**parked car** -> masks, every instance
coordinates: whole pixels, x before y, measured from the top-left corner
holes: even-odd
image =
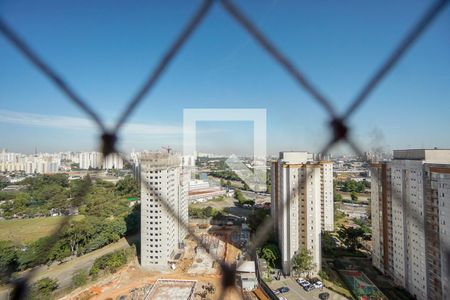
[[[302,278],[299,278],[297,281],[300,286],[304,287],[311,284],[310,283],[310,282]]]
[[[289,288],[287,287],[282,287],[278,289],[280,293],[285,293],[289,292]]]
[[[288,299],[282,296],[277,297],[280,299],[278,300],[286,300]]]
[[[330,294],[327,292],[323,292],[325,293],[321,293],[320,292],[319,297],[321,300],[325,300],[329,299]]]
[[[316,277],[314,278],[313,278],[309,280],[311,284],[313,284],[315,288],[323,288],[323,284],[320,280],[320,278]]]
[[[313,284],[308,284],[307,286],[306,284],[303,288],[304,290],[308,292],[312,290],[314,290],[314,288],[315,288]]]
[[[323,283],[321,281],[317,281],[313,284],[314,286],[314,287],[318,289],[322,289],[323,287]]]
[[[280,294],[280,293],[279,289],[275,289],[277,290],[273,290],[273,293],[276,295]]]

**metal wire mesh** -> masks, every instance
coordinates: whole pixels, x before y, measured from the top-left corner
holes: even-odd
[[[310,94],[313,100],[320,104],[329,116],[329,122],[332,138],[323,148],[321,153],[327,154],[331,148],[339,142],[346,142],[353,151],[362,156],[362,153],[356,142],[351,139],[349,135],[348,119],[355,113],[368,98],[370,94],[396,65],[405,53],[414,43],[450,1],[446,0],[438,0],[433,3],[429,7],[391,54],[363,87],[344,113],[339,115],[335,107],[307,78],[254,24],[231,0],[204,0],[185,26],[179,35],[160,60],[156,67],[132,99],[127,104],[117,123],[109,130],[98,114],[92,109],[88,102],[80,97],[67,83],[64,79],[30,48],[27,44],[5,21],[0,18],[0,33],[20,52],[46,77],[60,90],[66,95],[68,100],[72,102],[96,124],[101,132],[100,145],[104,156],[113,153],[118,153],[116,146],[118,133],[133,112],[149,93],[162,75],[164,71],[208,14],[213,4],[218,1],[223,7],[255,40],[304,90]],[[227,290],[235,288],[236,265],[229,265],[210,254],[220,265],[222,270],[222,292],[219,299],[224,299]],[[252,253],[264,243],[273,227],[273,218],[269,218],[259,228],[249,244],[248,253]],[[17,280],[11,279],[14,289],[11,299],[26,299],[29,282],[36,269],[35,267],[23,277]],[[179,220],[182,226],[194,237],[198,244],[207,249],[200,238],[191,231],[185,222]],[[418,216],[407,205],[406,210],[419,225],[424,225],[422,219]],[[161,202],[169,213],[176,218],[178,217],[165,199],[161,198]],[[67,216],[53,235],[58,236],[71,218]],[[50,241],[43,251],[51,246]],[[449,254],[450,249],[446,249]]]

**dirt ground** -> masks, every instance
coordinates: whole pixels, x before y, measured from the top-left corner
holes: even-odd
[[[220,290],[220,281],[221,279],[219,274],[207,275],[189,274],[178,271],[168,274],[143,270],[139,265],[137,261],[134,261],[118,272],[103,278],[94,284],[76,290],[60,299],[69,300],[69,299],[80,300],[115,299],[121,296],[130,294],[133,289],[141,288],[147,285],[152,285],[159,279],[190,280],[198,280],[197,286],[201,286],[210,283],[215,287],[216,293],[212,295],[212,299],[218,299],[218,293]]]
[[[132,262],[118,272],[103,278],[95,283],[76,290],[60,299],[66,300],[73,299],[79,300],[114,299],[127,295],[130,300],[134,290],[146,288],[148,289],[159,279],[190,280],[197,280],[196,291],[203,291],[202,286],[206,286],[209,282],[214,288],[215,292],[207,296],[212,299],[219,299],[222,292],[221,285],[221,272],[216,263],[213,268],[215,272],[200,272],[196,273],[188,272],[191,268],[194,260],[198,259],[198,254],[196,251],[197,244],[193,238],[187,238],[185,242],[186,246],[185,251],[175,270],[162,273],[143,269],[139,264],[137,258]],[[236,263],[236,259],[240,252],[238,248],[231,243],[233,234],[239,233],[239,226],[230,226],[210,231],[211,228],[204,228],[203,233],[207,233],[220,239],[225,245],[225,250],[220,259],[224,259],[226,263],[232,264]],[[225,293],[225,299],[240,299],[241,296],[237,290],[227,290]],[[201,299],[197,295],[194,299]],[[209,255],[204,253],[202,251],[202,255]]]

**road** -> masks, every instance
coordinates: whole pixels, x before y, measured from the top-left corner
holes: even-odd
[[[72,278],[73,274],[81,270],[89,270],[96,259],[106,254],[129,247],[130,245],[126,239],[122,237],[118,242],[110,244],[104,247],[79,257],[77,257],[70,261],[60,264],[54,264],[50,266],[42,266],[37,269],[30,282],[34,282],[45,277],[56,278],[58,281],[59,288],[66,288],[70,286],[72,282]],[[0,290],[0,299],[7,299],[6,295],[10,292],[7,288]],[[140,236],[136,235],[132,237],[135,239]]]
[[[346,300],[347,298],[337,293],[326,288],[321,289],[316,289],[309,292],[304,291],[302,287],[292,278],[285,278],[287,279],[282,279],[278,281],[275,280],[269,283],[267,283],[272,290],[274,290],[281,287],[286,286],[290,289],[290,291],[279,296],[282,296],[289,300],[300,299],[300,300],[321,299],[317,296],[323,292],[328,292],[330,295],[329,300]]]

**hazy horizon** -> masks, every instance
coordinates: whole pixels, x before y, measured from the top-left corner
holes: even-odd
[[[152,92],[138,108],[120,133],[119,150],[158,148],[162,145],[169,145],[175,149],[182,150],[183,108],[263,108],[267,110],[267,153],[275,154],[282,150],[306,150],[318,153],[330,139],[329,117],[323,109],[240,27],[217,4],[171,64]],[[177,8],[167,3],[132,3],[45,1],[34,3],[22,1],[2,1],[0,5],[2,17],[104,118],[107,124],[113,124],[128,101],[152,70],[200,2],[175,1]],[[278,1],[249,1],[238,4],[255,23],[307,76],[340,111],[344,111],[362,86],[397,45],[428,6],[428,1],[389,1],[330,3],[292,2],[281,5]],[[393,149],[450,147],[448,112],[450,108],[450,41],[447,37],[450,24],[450,12],[447,8],[430,26],[349,121],[350,134],[363,151],[389,151]],[[69,150],[98,149],[100,131],[9,43],[1,36],[0,53],[3,62],[0,71],[0,138],[5,147],[17,152],[34,152],[35,146],[46,152]],[[198,126],[197,146],[199,151],[252,155],[253,125],[249,122],[205,122]],[[345,146],[331,152],[351,152]]]

